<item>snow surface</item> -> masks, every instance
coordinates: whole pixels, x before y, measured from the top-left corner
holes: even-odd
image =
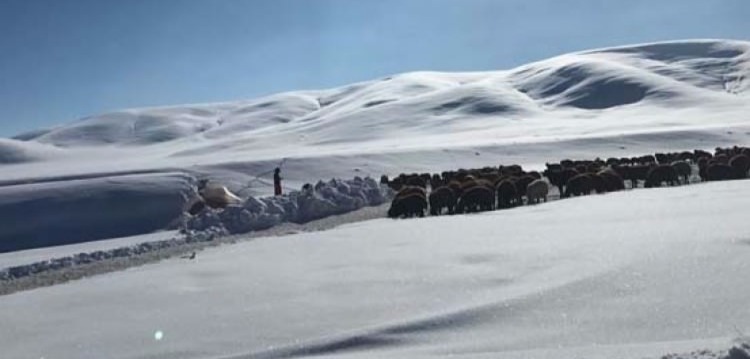
[[[738,330],[747,332],[750,316],[746,274],[750,265],[750,243],[743,208],[750,206],[750,197],[737,195],[750,190],[750,181],[734,181],[658,189],[645,189],[578,198],[503,211],[409,220],[372,220],[327,231],[261,239],[202,251],[195,260],[176,259],[69,283],[0,297],[0,345],[8,357],[85,358],[277,358],[320,354],[341,357],[410,357],[550,358],[554,357],[619,358],[659,357],[664,354],[702,349],[726,349]],[[156,332],[164,333],[161,340],[153,339]]]

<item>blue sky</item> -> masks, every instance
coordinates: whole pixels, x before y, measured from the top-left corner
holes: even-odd
[[[401,72],[420,70],[459,71],[503,69],[567,52],[605,46],[688,38],[717,38],[750,39],[750,0],[349,0],[0,0],[0,136],[9,136],[28,130],[69,122],[84,116],[123,108],[245,99],[288,90],[326,88]]]

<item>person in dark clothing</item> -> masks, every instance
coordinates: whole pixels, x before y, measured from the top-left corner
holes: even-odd
[[[278,196],[282,194],[281,180],[280,173],[280,168],[276,167],[274,171],[274,195]]]

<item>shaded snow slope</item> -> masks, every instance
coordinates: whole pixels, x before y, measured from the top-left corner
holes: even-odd
[[[200,252],[194,261],[177,259],[69,283],[0,297],[0,344],[8,357],[215,358],[284,358],[313,355],[359,358],[393,357],[540,358],[567,357],[606,358],[637,358],[702,349],[726,349],[731,338],[748,329],[750,292],[745,288],[750,252],[744,211],[750,204],[750,197],[736,195],[748,191],[750,180],[598,195],[509,210],[479,214],[409,220],[377,220],[344,226],[328,231],[257,240]],[[153,338],[156,332],[164,334],[160,341]]]
[[[194,196],[194,178],[181,173],[166,173],[162,174],[117,176],[87,179],[7,186],[0,187],[0,253],[17,250],[83,242],[87,241],[136,235],[164,229],[181,215],[188,201]]]
[[[597,137],[630,136],[641,133],[711,129],[747,126],[750,122],[747,78],[750,73],[750,42],[729,40],[692,40],[601,49],[563,55],[503,71],[462,73],[418,72],[401,74],[326,90],[288,92],[251,100],[209,104],[133,109],[92,116],[70,124],[15,136],[17,141],[0,143],[0,162],[15,163],[13,170],[0,173],[0,179],[53,176],[61,170],[74,174],[130,169],[157,168],[182,168],[242,162],[277,161],[285,157],[322,158],[310,163],[307,169],[312,171],[331,156],[419,151],[439,151],[446,148],[486,147],[512,144]],[[55,165],[41,165],[28,161],[54,157]],[[38,146],[55,149],[55,156],[44,156],[44,151],[33,151]]]

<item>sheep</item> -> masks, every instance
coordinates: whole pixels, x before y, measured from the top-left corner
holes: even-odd
[[[689,184],[690,175],[692,174],[692,167],[684,160],[679,161],[675,161],[671,163],[671,167],[672,166],[676,172],[679,178],[681,178],[684,184]]]
[[[531,204],[534,203],[539,203],[542,199],[547,203],[547,196],[549,192],[549,186],[546,181],[537,179],[528,184],[526,191],[527,199],[527,203]]]
[[[565,188],[564,197],[578,196],[583,195],[588,195],[592,190],[592,180],[588,174],[579,174],[567,180]]]
[[[401,197],[397,197],[392,203],[387,216],[391,218],[410,217],[417,216],[424,217],[424,212],[427,207],[427,202],[423,194],[419,193],[411,193]]]
[[[590,173],[588,174],[591,180],[592,188],[597,194],[601,194],[607,192],[607,186],[606,182],[602,176],[601,176],[597,173]]]
[[[715,181],[728,180],[733,178],[736,170],[732,167],[726,164],[720,163],[712,163],[707,166],[706,171],[706,181]]]
[[[646,180],[648,172],[650,169],[650,165],[632,165],[628,166],[613,166],[612,168],[625,180],[631,182],[631,188],[638,188],[638,180]]]
[[[749,170],[750,170],[750,157],[744,154],[737,154],[730,159],[728,163],[734,170],[735,174],[735,178],[746,178]]]
[[[572,168],[564,168],[560,165],[554,166],[546,165],[549,167],[543,173],[545,177],[547,177],[551,184],[557,187],[561,196],[564,193],[565,185],[569,179],[579,174],[578,171]]]
[[[517,179],[515,183],[518,195],[520,197],[527,195],[527,188],[530,183],[536,180],[536,178],[532,176],[528,175],[523,175]]]
[[[612,192],[626,189],[625,188],[624,181],[621,176],[614,171],[610,169],[599,171],[598,175],[604,180],[605,186],[605,190],[608,192]]]
[[[673,186],[679,183],[678,175],[676,170],[670,165],[657,165],[649,170],[646,181],[644,186],[647,188],[660,187],[663,182],[666,182],[668,185]]]
[[[430,215],[438,215],[442,214],[443,208],[446,208],[449,214],[454,214],[455,210],[456,202],[456,197],[452,189],[446,186],[442,186],[435,189],[429,194]]]
[[[519,198],[515,184],[510,179],[501,180],[496,187],[497,203],[497,208],[510,208],[516,206],[518,203],[518,198]]]
[[[424,189],[424,188],[416,186],[403,186],[397,193],[394,198],[395,199],[413,194],[418,194],[426,198],[426,193]]]
[[[482,185],[478,185],[465,189],[458,201],[456,212],[459,213],[468,213],[480,211],[488,211],[493,210],[494,204],[494,194],[492,190]]]

